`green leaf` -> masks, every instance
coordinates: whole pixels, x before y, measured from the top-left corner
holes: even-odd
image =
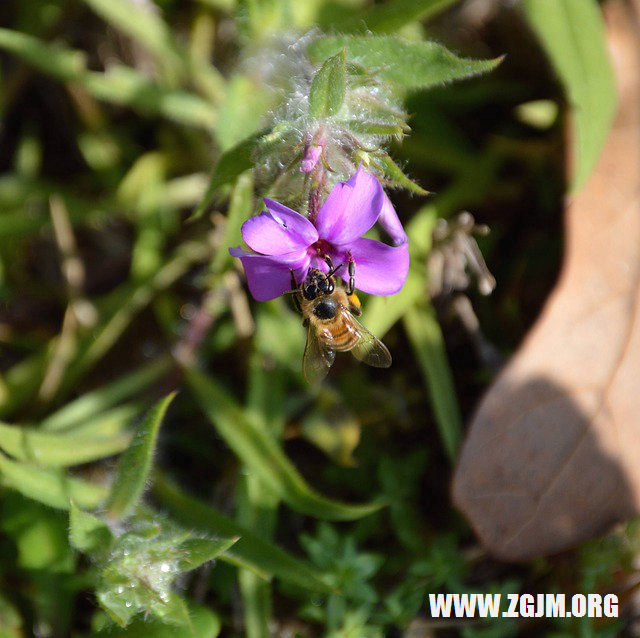
[[[130,435],[124,432],[109,436],[100,437],[71,435],[62,435],[43,432],[33,428],[17,426],[0,423],[0,448],[18,460],[34,462],[39,465],[58,467],[77,465],[103,458],[119,453],[126,448],[130,440]]]
[[[161,400],[150,410],[136,433],[134,440],[124,454],[120,457],[114,482],[107,504],[108,515],[115,518],[125,518],[138,503],[144,490],[151,468],[159,427],[175,394],[171,393]]]
[[[93,96],[107,102],[129,107],[145,114],[159,114],[178,123],[210,130],[216,122],[217,112],[210,102],[193,93],[160,85],[141,72],[133,68],[121,65],[113,65],[104,73],[87,71],[73,79]]]
[[[399,166],[393,161],[387,153],[380,155],[370,155],[371,161],[377,164],[394,186],[405,188],[410,191],[420,195],[428,195],[430,192],[424,189],[407,177]]]
[[[181,627],[164,623],[155,619],[135,619],[124,629],[109,627],[109,629],[92,635],[93,638],[215,638],[220,633],[221,625],[218,616],[208,609],[190,602],[188,608],[191,627]]]
[[[229,13],[233,12],[237,7],[237,0],[197,0],[203,5],[209,7],[216,10],[224,12]]]
[[[412,307],[425,293],[424,279],[418,275],[412,266],[403,287],[400,292],[390,297],[384,297],[378,296],[370,298],[363,309],[362,322],[372,333],[381,338],[404,316],[408,309]]]
[[[357,15],[346,20],[337,22],[334,27],[338,32],[360,32],[369,31],[375,33],[392,33],[412,22],[427,19],[446,9],[459,0],[387,0],[386,2],[374,5],[363,11],[359,11]]]
[[[88,439],[104,439],[124,434],[143,410],[140,404],[136,402],[122,405],[112,409],[99,413],[80,424],[75,425],[71,430],[65,430],[60,433],[66,437],[76,436]],[[128,431],[127,435],[130,442],[131,434]]]
[[[390,124],[382,122],[363,122],[356,120],[339,123],[343,128],[352,132],[370,135],[387,136],[392,136],[401,139],[407,129],[399,124]]]
[[[141,283],[128,284],[116,296],[111,298],[111,304],[102,312],[102,316],[106,316],[107,320],[89,336],[75,361],[68,368],[59,392],[59,396],[69,392],[79,378],[98,362],[114,344],[130,324],[133,318],[139,312],[149,303],[160,290],[164,290],[173,284],[195,262],[203,260],[210,256],[210,247],[203,243],[187,241],[179,245],[158,271]]]
[[[213,105],[196,94],[159,84],[137,69],[121,65],[112,65],[106,73],[87,71],[83,52],[48,43],[29,35],[0,28],[0,48],[7,50],[26,61],[37,69],[61,81],[77,83],[96,98],[112,103],[130,107],[145,113],[162,115],[179,123],[209,129],[215,124],[217,113]]]
[[[168,71],[172,73],[178,73],[182,71],[181,67],[183,63],[179,54],[177,45],[168,26],[163,20],[155,4],[139,3],[132,3],[126,0],[84,0],[95,12],[117,29],[128,35],[155,57],[156,61]]]
[[[193,631],[186,602],[181,596],[170,590],[164,600],[156,601],[151,607],[150,612],[164,622],[179,628],[186,628],[191,635]]]
[[[70,574],[74,572],[75,562],[68,540],[67,517],[62,513],[15,493],[3,494],[2,505],[2,516],[0,520],[0,529],[15,542],[17,553],[16,559],[19,566],[27,570],[42,570],[51,573]],[[0,630],[3,626],[2,617],[0,613]]]
[[[252,173],[248,171],[238,177],[232,193],[226,218],[223,237],[220,242],[218,249],[212,261],[212,272],[217,273],[222,272],[233,259],[228,250],[229,247],[237,246],[242,242],[241,229],[242,224],[253,213],[253,182]]]
[[[312,81],[309,97],[309,115],[313,118],[323,118],[335,115],[340,111],[346,94],[346,49],[343,48],[340,52],[326,60],[322,66],[316,73]]]
[[[248,136],[257,132],[269,105],[269,96],[263,85],[258,84],[255,78],[248,75],[236,75],[231,78],[226,88],[224,100],[220,105],[219,114],[216,126],[216,136],[223,152],[228,150]]]
[[[190,370],[186,375],[194,396],[219,433],[247,467],[253,472],[292,508],[303,513],[319,518],[334,520],[352,520],[366,516],[380,509],[383,504],[375,503],[360,505],[352,505],[329,499],[316,493],[305,481],[288,459],[274,438],[247,418],[242,408],[230,398],[228,393],[211,379]]]
[[[0,482],[7,487],[15,490],[28,497],[55,508],[68,510],[71,499],[81,507],[87,509],[94,509],[101,503],[106,495],[106,489],[79,479],[66,476],[61,470],[40,468],[34,465],[12,461],[0,453]]]
[[[270,584],[261,579],[254,573],[248,570],[239,570],[238,579],[243,606],[243,619],[247,638],[269,638],[272,634],[270,627],[272,616],[272,609]]]
[[[161,475],[156,473],[153,487],[154,493],[175,520],[186,526],[221,537],[239,537],[238,542],[228,549],[220,558],[249,569],[267,578],[275,576],[305,589],[321,592],[329,592],[333,590],[316,575],[317,571],[302,560],[295,558],[272,543],[232,520],[211,507],[185,494]]]
[[[205,543],[199,543],[200,539],[193,539],[196,543],[188,544],[191,533],[175,525],[172,521],[160,517],[141,506],[128,521],[128,531],[122,533],[111,544],[107,557],[100,562],[99,580],[96,591],[99,600],[107,612],[121,625],[126,625],[134,614],[141,612],[180,627],[190,626],[189,615],[184,600],[172,591],[173,583],[183,568],[191,569],[227,548],[235,539],[210,540]]]
[[[68,403],[45,419],[40,424],[40,428],[52,431],[70,429],[82,424],[96,415],[147,388],[168,372],[173,364],[171,357],[161,357],[156,360],[120,377],[115,381],[94,391],[87,393]]]
[[[409,308],[404,317],[404,325],[422,372],[428,391],[443,445],[450,459],[455,460],[460,445],[462,434],[462,423],[451,372],[448,362],[443,336],[433,308],[424,301],[417,307]]]
[[[558,75],[563,82],[568,99],[572,107],[575,133],[573,140],[575,161],[571,188],[574,192],[583,185],[591,173],[600,154],[615,113],[617,104],[615,80],[607,51],[606,40],[600,8],[596,0],[524,0],[525,14],[539,37]]]
[[[133,617],[141,611],[139,607],[128,600],[114,589],[105,589],[107,590],[96,589],[96,596],[100,605],[107,613],[113,621],[122,627],[126,627]],[[124,585],[121,586],[124,591]]]
[[[98,517],[77,507],[73,502],[71,502],[69,512],[69,540],[71,545],[76,549],[84,553],[91,553],[102,552],[108,549],[111,544],[113,537],[107,525]]]
[[[41,385],[47,361],[47,352],[43,349],[26,357],[11,367],[4,373],[3,386],[0,392],[0,415],[7,415],[26,403],[36,394]]]
[[[0,47],[18,56],[36,68],[53,77],[63,80],[72,80],[77,78],[85,69],[86,58],[83,52],[63,48],[59,46],[48,44],[32,36],[0,27]]]
[[[201,202],[194,211],[190,218],[192,220],[200,217],[206,212],[219,189],[224,186],[232,183],[244,172],[250,169],[253,165],[251,155],[259,138],[263,136],[263,132],[252,136],[235,145],[221,155],[211,175],[208,188]]]
[[[389,297],[373,296],[369,298],[363,310],[362,322],[375,335],[383,337],[393,325],[403,317],[409,309],[425,296],[426,286],[424,261],[431,248],[431,239],[438,217],[438,211],[433,204],[428,204],[420,209],[407,226],[406,231],[409,239],[410,267],[407,278],[401,292]]]
[[[391,36],[356,36],[340,35],[319,39],[310,44],[308,52],[312,60],[318,63],[346,47],[348,58],[360,64],[370,72],[377,71],[377,75],[380,79],[396,84],[405,89],[416,89],[432,87],[450,81],[467,78],[492,70],[500,63],[501,58],[490,60],[475,60],[458,57],[441,45],[431,42],[414,42],[398,39]]]
[[[178,553],[184,556],[179,562],[178,567],[180,571],[187,571],[195,569],[203,564],[212,560],[218,557],[225,552],[237,542],[241,537],[237,536],[232,538],[190,538],[182,542],[178,548]]]

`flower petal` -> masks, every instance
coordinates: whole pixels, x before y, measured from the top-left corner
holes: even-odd
[[[338,247],[330,255],[336,265],[340,263],[348,264],[348,251],[350,252],[355,263],[355,287],[364,292],[377,295],[391,295],[400,291],[404,284],[407,277],[409,265],[409,257],[408,244],[403,244],[397,247],[393,247],[376,240],[361,238],[346,246]],[[344,279],[347,274],[343,267],[337,274]]]
[[[279,203],[265,198],[265,204],[269,210],[247,220],[242,226],[242,238],[254,251],[267,255],[279,255],[302,250],[317,240],[318,236],[316,229],[308,219],[298,213]]]
[[[228,250],[232,255],[241,259],[245,272],[249,289],[253,297],[258,301],[266,301],[276,298],[291,289],[291,282],[290,269],[294,270],[296,281],[300,282],[305,279],[309,266],[309,256],[306,251],[296,252],[275,256],[260,255],[246,251],[236,247]]]
[[[319,237],[337,245],[347,244],[360,237],[375,224],[382,210],[385,195],[381,185],[374,176],[360,168],[346,183],[338,183],[331,192],[318,213],[315,223]]]
[[[378,219],[378,222],[383,229],[390,237],[394,246],[399,246],[408,242],[408,238],[400,221],[393,205],[385,192],[382,210]]]

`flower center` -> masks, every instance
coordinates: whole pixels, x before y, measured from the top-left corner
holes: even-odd
[[[317,257],[323,258],[327,255],[330,249],[330,244],[326,240],[320,239],[311,245],[311,247],[316,253]]]

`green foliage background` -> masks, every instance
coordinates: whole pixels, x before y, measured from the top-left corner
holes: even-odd
[[[596,591],[625,569],[633,552],[633,530],[578,549],[572,556],[515,567],[487,558],[448,501],[448,481],[467,416],[495,370],[492,366],[517,345],[553,282],[558,262],[563,182],[563,112],[572,107],[576,116],[577,189],[593,168],[615,107],[598,6],[585,0],[527,0],[522,7],[500,9],[477,34],[457,28],[466,18],[454,0],[308,0],[156,0],[5,0],[0,7],[0,525],[0,637],[33,636],[320,636],[352,638],[410,635],[508,636],[513,635],[613,635],[620,626],[572,622],[531,626],[485,621],[440,629],[424,617],[427,592]],[[317,39],[308,53],[318,72],[310,108],[315,117],[338,116],[353,59],[391,84],[411,117],[361,125],[357,132],[390,140],[390,152],[371,159],[396,190],[392,196],[410,238],[411,270],[404,290],[393,298],[365,298],[363,322],[394,352],[390,371],[366,370],[343,356],[322,388],[306,387],[299,368],[305,340],[299,317],[285,300],[252,303],[228,247],[240,244],[240,227],[274,185],[262,177],[255,144],[267,151],[296,131],[291,122],[264,128],[279,98],[254,72],[272,37],[313,30]],[[479,241],[500,285],[491,299],[467,290],[477,313],[494,357],[473,354],[474,340],[449,318],[452,296],[429,300],[427,264],[435,222],[468,208],[494,231]],[[448,84],[493,69],[489,75]]]

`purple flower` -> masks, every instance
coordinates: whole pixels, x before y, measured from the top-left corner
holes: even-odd
[[[251,294],[258,302],[276,298],[291,288],[290,270],[293,270],[296,281],[300,283],[305,280],[309,268],[317,268],[324,272],[330,270],[323,256],[328,256],[335,266],[345,264],[337,274],[346,278],[346,269],[350,255],[355,263],[355,287],[367,293],[378,295],[396,294],[403,286],[408,273],[409,257],[407,238],[396,214],[382,187],[376,178],[360,168],[348,181],[335,186],[318,212],[314,223],[302,215],[275,201],[265,198],[266,211],[247,220],[242,227],[242,238],[254,252],[245,251],[238,247],[230,249],[230,253],[242,260]],[[395,246],[362,237],[380,218],[382,227],[389,233]]]

